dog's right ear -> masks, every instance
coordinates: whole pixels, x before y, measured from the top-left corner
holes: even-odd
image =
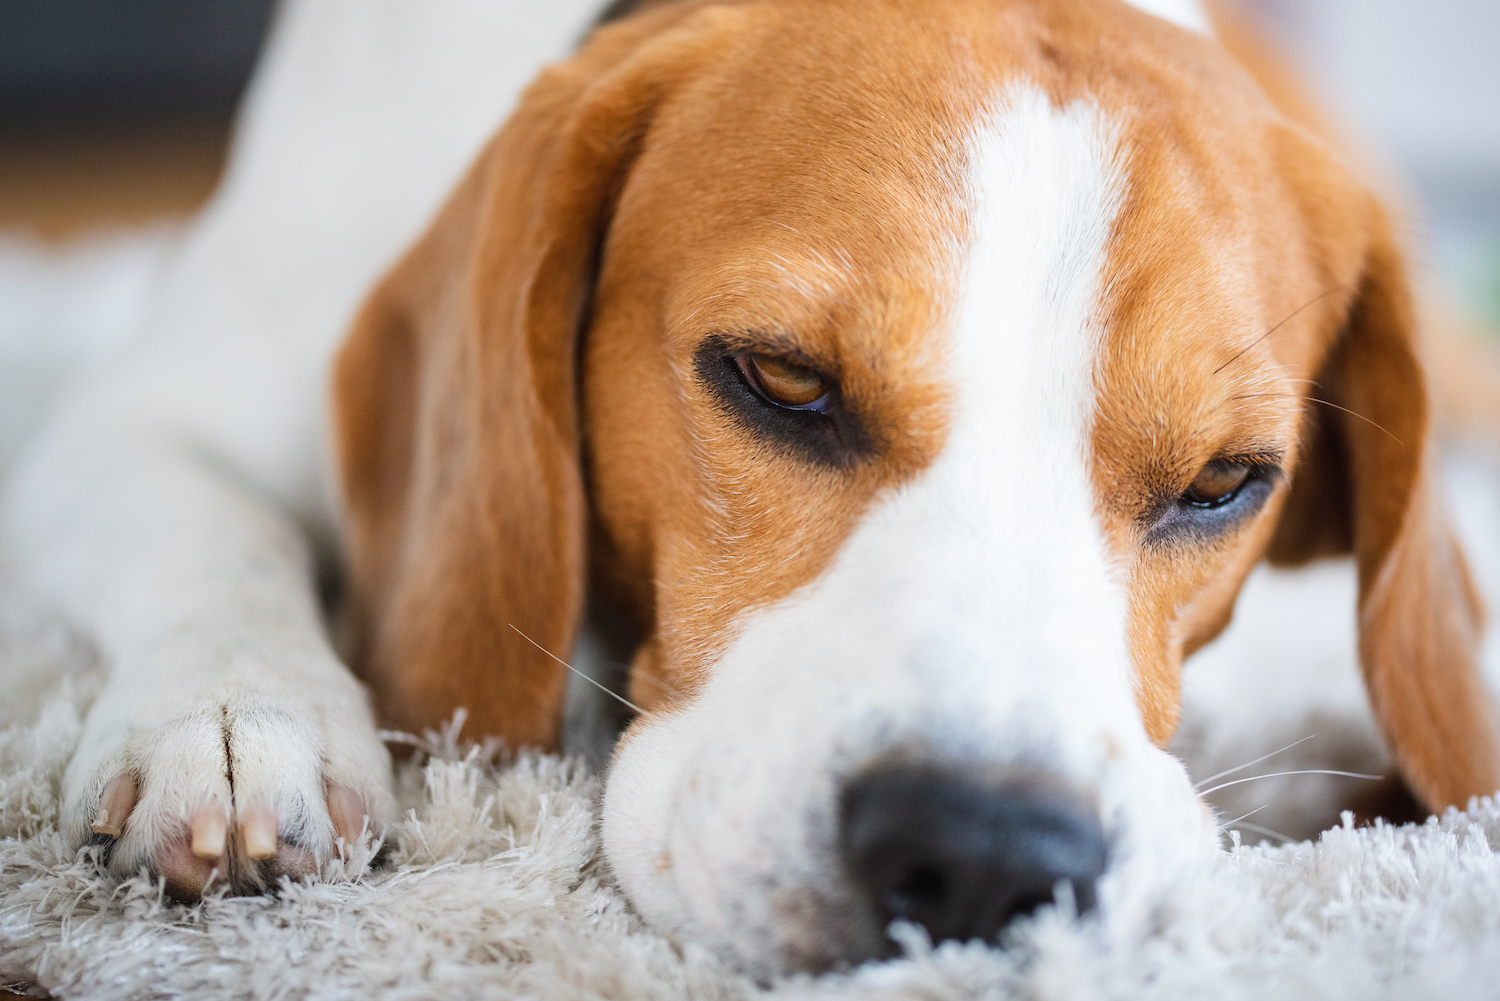
[[[1429,391],[1420,357],[1414,310],[1403,263],[1385,210],[1371,196],[1363,227],[1358,275],[1346,315],[1315,384],[1318,409],[1308,414],[1302,455],[1268,556],[1274,564],[1297,565],[1321,556],[1354,553],[1359,576],[1359,654],[1371,705],[1408,786],[1430,810],[1464,806],[1471,796],[1492,794],[1500,785],[1500,727],[1478,666],[1479,644],[1483,634],[1483,609],[1443,506],[1432,438]]]
[[[555,657],[568,658],[579,625],[585,585],[585,515],[574,363],[600,249],[613,207],[660,101],[705,49],[704,32],[657,12],[600,30],[575,57],[544,72],[453,194],[429,231],[371,294],[335,363],[333,420],[346,510],[345,530],[350,572],[351,658],[373,691],[382,721],[410,731],[438,726],[458,707],[466,708],[471,735],[500,735],[513,745],[556,746],[567,673]]]

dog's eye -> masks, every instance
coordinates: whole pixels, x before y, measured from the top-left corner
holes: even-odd
[[[784,408],[799,410],[822,410],[829,399],[831,387],[828,380],[817,372],[782,359],[763,354],[747,353],[737,357],[737,362],[748,383],[768,401]]]
[[[1145,541],[1158,545],[1195,542],[1207,543],[1227,534],[1262,510],[1283,476],[1280,457],[1271,452],[1267,454],[1220,458],[1206,464],[1181,494],[1161,496],[1144,516],[1149,527]]]
[[[874,445],[857,413],[846,406],[841,385],[836,379],[802,363],[798,353],[763,350],[719,336],[709,336],[699,346],[694,362],[701,385],[711,393],[718,414],[732,418],[759,443],[775,446],[806,461],[833,468],[845,468],[874,451]]]
[[[1201,508],[1214,508],[1222,506],[1234,498],[1249,479],[1252,471],[1248,464],[1237,462],[1216,461],[1208,464],[1198,475],[1183,495],[1183,499],[1187,504]]]

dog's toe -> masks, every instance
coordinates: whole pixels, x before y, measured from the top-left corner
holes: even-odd
[[[225,854],[229,829],[226,811],[218,804],[202,806],[194,813],[190,821],[190,852],[199,859],[210,860],[217,860]]]
[[[80,845],[94,838],[109,845],[101,859],[121,878],[146,869],[162,878],[173,898],[192,900],[220,884],[237,894],[272,891],[283,876],[298,879],[317,875],[325,862],[362,838],[377,835],[390,813],[389,760],[372,727],[354,733],[315,725],[316,715],[240,700],[223,700],[154,725],[100,726],[101,732],[129,735],[116,743],[84,740],[66,779],[66,829]],[[329,775],[331,760],[341,763],[337,775]]]
[[[138,787],[134,776],[121,773],[110,780],[101,793],[91,826],[92,833],[117,838],[122,834],[122,829],[137,801]]]
[[[268,859],[277,854],[279,833],[276,815],[267,807],[256,805],[241,812],[239,823],[239,836],[246,858],[258,861]]]
[[[187,901],[196,900],[213,885],[223,879],[223,858],[204,858],[194,852],[187,837],[169,837],[158,846],[152,861],[152,868],[162,879],[169,895],[178,900]]]
[[[369,808],[365,798],[354,790],[341,784],[332,784],[328,790],[327,803],[329,814],[337,837],[347,844],[353,844],[359,841],[364,831],[369,813]]]

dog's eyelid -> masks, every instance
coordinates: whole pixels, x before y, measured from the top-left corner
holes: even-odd
[[[1285,457],[1280,451],[1247,451],[1217,456],[1204,465],[1204,469],[1240,466],[1247,467],[1253,477],[1268,479],[1279,479],[1285,477]]]
[[[1281,475],[1282,468],[1279,455],[1263,453],[1222,455],[1204,464],[1181,495],[1180,501],[1194,508],[1214,509],[1230,502],[1249,484],[1256,481],[1275,483]]]
[[[773,359],[780,363],[814,372],[833,383],[839,382],[839,367],[829,359],[817,357],[805,349],[799,341],[788,336],[753,332],[736,333],[715,335],[703,341],[704,347],[715,346],[726,355],[734,357],[753,355]]]
[[[824,412],[831,403],[837,386],[836,382],[817,370],[784,357],[756,352],[742,352],[733,357],[748,385],[772,404],[790,409]]]
[[[1243,463],[1211,462],[1202,469],[1183,494],[1181,500],[1195,507],[1206,508],[1217,507],[1232,500],[1252,477],[1252,469]]]
[[[1186,474],[1180,468],[1171,479],[1178,485],[1164,489],[1138,517],[1147,544],[1157,546],[1195,540],[1202,542],[1218,538],[1233,530],[1262,509],[1271,492],[1287,479],[1285,454],[1278,449],[1249,449],[1225,452],[1197,466],[1190,484],[1175,478]],[[1222,492],[1211,491],[1212,496],[1194,496],[1194,484],[1206,474],[1211,479],[1214,472],[1243,473],[1239,479]]]

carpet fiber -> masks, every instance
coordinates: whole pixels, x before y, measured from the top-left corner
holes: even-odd
[[[92,849],[72,851],[56,831],[58,783],[100,675],[88,646],[14,597],[0,597],[0,722],[0,982],[65,997],[694,998],[802,997],[815,998],[1333,998],[1494,996],[1500,988],[1500,863],[1489,847],[1500,835],[1500,813],[1488,800],[1420,826],[1333,829],[1316,842],[1228,850],[1207,870],[1166,889],[1156,926],[1142,935],[1049,912],[1012,934],[1008,952],[971,945],[931,948],[914,928],[902,932],[906,958],[853,971],[756,987],[695,948],[680,948],[644,927],[612,884],[598,854],[598,779],[562,757],[527,755],[509,761],[492,749],[457,747],[450,734],[430,735],[399,775],[406,818],[387,834],[380,864],[361,874],[366,853],[332,865],[319,883],[285,884],[276,898],[213,897],[193,907],[175,904],[144,874],[119,884],[97,870]]]

